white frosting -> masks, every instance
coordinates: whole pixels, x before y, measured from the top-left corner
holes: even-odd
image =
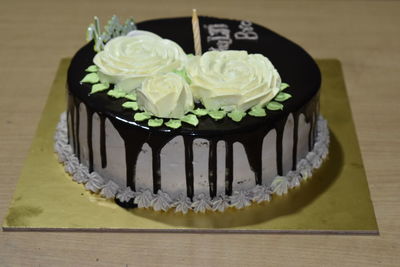
[[[153,195],[151,191],[149,190],[145,190],[141,192],[140,193],[139,191],[134,200],[134,203],[138,205],[139,208],[148,208],[151,206],[151,202],[153,198]]]
[[[302,177],[298,171],[289,171],[287,175],[286,175],[290,180],[290,188],[292,188],[300,186],[301,179]]]
[[[312,151],[309,152],[306,157],[298,162],[297,167],[295,171],[290,171],[284,176],[276,176],[270,186],[262,185],[257,185],[248,190],[236,191],[232,196],[220,195],[212,200],[203,193],[194,197],[193,202],[183,194],[173,197],[169,194],[160,190],[155,196],[149,189],[136,192],[132,191],[129,187],[122,187],[110,180],[107,180],[95,172],[89,174],[86,166],[80,164],[76,156],[72,153],[72,149],[68,142],[66,127],[67,127],[66,117],[63,113],[55,135],[56,143],[54,147],[59,156],[59,159],[63,161],[66,171],[72,175],[77,182],[84,183],[86,188],[93,192],[99,192],[107,198],[117,197],[121,202],[127,202],[131,200],[141,208],[147,208],[151,207],[156,210],[161,210],[165,211],[171,208],[175,208],[175,212],[181,212],[185,214],[190,210],[197,212],[205,212],[206,210],[223,211],[228,207],[243,208],[254,202],[258,203],[270,200],[270,195],[273,193],[279,195],[286,194],[290,188],[299,186],[301,181],[310,177],[312,172],[328,154],[329,140],[329,131],[326,121],[320,116],[317,125],[317,135],[315,144]]]
[[[137,91],[137,101],[140,108],[160,118],[181,118],[190,110],[194,108],[193,97],[188,84],[183,77],[175,73],[170,72],[165,74],[157,74],[145,80],[142,85]]]
[[[228,199],[220,196],[220,197],[215,198],[212,203],[212,210],[215,211],[223,212],[226,209],[230,207],[230,205]]]
[[[126,187],[126,188],[120,191],[116,194],[116,198],[117,198],[122,202],[127,202],[135,197],[135,193],[128,187]]]
[[[302,177],[302,179],[306,180],[307,179],[311,177],[312,173],[312,167],[307,159],[301,159],[297,164],[297,165],[296,169],[298,170]]]
[[[87,167],[80,163],[79,168],[77,168],[75,173],[73,175],[73,180],[74,180],[79,183],[84,183],[88,182],[89,178],[89,171]]]
[[[252,195],[252,201],[258,203],[264,202],[266,201],[270,201],[270,195],[272,192],[265,186],[256,185],[251,191]]]
[[[263,105],[272,99],[280,90],[281,79],[278,72],[267,58],[260,54],[249,54],[245,51],[210,51],[205,53],[200,57],[193,57],[188,61],[187,70],[188,75],[191,80],[191,87],[194,97],[202,102],[207,109],[214,110],[221,108],[227,110],[231,110],[236,109],[244,111],[256,105]]]
[[[212,203],[211,202],[209,198],[209,197],[202,193],[197,196],[191,206],[195,212],[205,213],[206,210],[211,210]]]
[[[141,85],[144,79],[156,74],[170,72],[177,69],[182,69],[187,59],[186,55],[180,46],[171,40],[163,39],[155,34],[147,32],[141,31],[139,32],[132,32],[127,36],[122,36],[111,39],[105,46],[103,51],[97,53],[93,60],[95,64],[99,67],[99,76],[102,82],[114,83],[118,89],[124,90],[126,92],[131,92]]]
[[[102,189],[100,193],[100,195],[108,199],[114,198],[117,193],[119,189],[119,186],[117,184],[110,180]]]
[[[85,186],[86,189],[95,193],[96,193],[101,189],[103,188],[104,184],[104,179],[99,175],[95,172],[93,172],[89,174],[89,179]]]
[[[66,163],[64,165],[65,171],[70,174],[73,175],[76,171],[79,165],[80,165],[79,162],[78,158],[73,154],[71,152],[71,154],[66,156]]]
[[[274,180],[271,185],[272,192],[280,196],[287,193],[290,186],[289,180],[287,177],[281,176],[277,176]]]
[[[151,202],[151,205],[155,211],[159,211],[161,210],[166,211],[170,208],[172,201],[172,200],[169,195],[159,190],[157,194],[156,194]]]
[[[230,195],[230,198],[231,206],[236,208],[238,209],[242,209],[246,207],[251,205],[251,201],[250,192],[245,191],[241,190],[243,191],[235,191],[231,197]]]
[[[181,213],[186,214],[191,208],[191,204],[190,198],[189,198],[182,194],[180,194],[177,201],[176,202],[175,201],[173,205],[175,208],[175,212],[177,213]]]

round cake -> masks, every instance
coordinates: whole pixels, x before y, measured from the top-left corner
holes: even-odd
[[[94,40],[80,49],[72,59],[67,75],[68,107],[60,122],[56,136],[56,149],[67,170],[77,182],[84,183],[86,188],[109,198],[113,198],[124,207],[152,208],[158,210],[174,209],[179,212],[191,210],[203,212],[207,210],[222,211],[229,207],[243,208],[255,202],[268,201],[271,194],[283,194],[293,187],[299,186],[301,181],[310,177],[313,169],[318,168],[326,155],[329,139],[326,122],[319,116],[319,95],[321,76],[315,61],[299,46],[274,32],[251,22],[207,17],[199,17],[202,50],[205,56],[207,51],[238,50],[253,54],[260,54],[269,59],[277,71],[282,82],[278,81],[281,91],[264,105],[247,108],[237,112],[227,109],[213,110],[203,107],[210,103],[196,102],[182,119],[158,117],[141,109],[139,95],[126,93],[118,95],[112,84],[102,82],[101,74],[85,77],[89,74],[99,72],[99,64],[93,64],[96,53]],[[191,17],[146,20],[137,24],[137,30],[150,32],[179,45],[186,54],[194,54]],[[167,102],[166,106],[180,104]],[[93,94],[95,88],[100,91]]]

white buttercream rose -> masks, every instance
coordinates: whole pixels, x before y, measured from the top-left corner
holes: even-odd
[[[142,85],[137,91],[137,101],[140,108],[158,117],[165,118],[182,118],[189,110],[193,109],[194,106],[192,93],[187,82],[178,74],[170,72],[165,74],[157,74],[145,80]]]
[[[236,109],[244,111],[256,105],[262,105],[272,100],[279,91],[281,80],[280,75],[269,60],[261,54],[249,54],[245,51],[211,51],[207,52],[200,57],[192,57],[189,61],[186,70],[191,81],[191,87],[194,97],[202,102],[207,109],[216,110],[220,108],[228,111]]]
[[[168,39],[164,39],[153,33],[144,31],[132,31],[126,36],[122,36],[112,39],[105,45],[104,50],[96,54],[93,60],[95,64],[99,67],[99,76],[102,82],[106,82],[116,84],[116,88],[129,93],[139,87],[144,79],[153,75],[160,73],[164,73],[183,68],[187,60],[187,56],[178,44]]]

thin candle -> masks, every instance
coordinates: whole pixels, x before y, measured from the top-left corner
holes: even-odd
[[[196,9],[193,9],[192,18],[192,25],[193,35],[194,41],[195,55],[202,55],[201,40],[200,33],[199,22]]]

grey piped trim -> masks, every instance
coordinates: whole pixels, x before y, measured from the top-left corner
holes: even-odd
[[[272,194],[282,195],[288,193],[289,189],[300,186],[301,180],[305,180],[311,177],[313,170],[319,168],[328,154],[329,140],[329,131],[326,120],[320,115],[317,124],[317,132],[316,141],[312,150],[307,154],[305,158],[299,161],[294,171],[290,171],[284,176],[276,176],[270,186],[258,185],[249,190],[236,191],[230,196],[221,195],[212,199],[207,195],[202,193],[194,197],[193,201],[183,195],[179,196],[177,199],[173,199],[166,193],[160,190],[155,194],[148,189],[135,192],[128,187],[121,187],[111,180],[102,177],[96,172],[89,173],[88,168],[79,162],[77,158],[73,153],[72,147],[68,143],[66,113],[64,112],[61,117],[56,129],[54,150],[58,155],[59,161],[64,164],[65,171],[71,175],[76,182],[84,184],[86,189],[95,193],[99,193],[106,198],[117,198],[123,202],[127,202],[131,200],[141,208],[152,208],[157,211],[166,211],[173,208],[177,212],[186,213],[190,210],[203,213],[209,210],[222,212],[227,208],[231,207],[241,209],[251,205],[253,203],[259,203],[270,200]]]

